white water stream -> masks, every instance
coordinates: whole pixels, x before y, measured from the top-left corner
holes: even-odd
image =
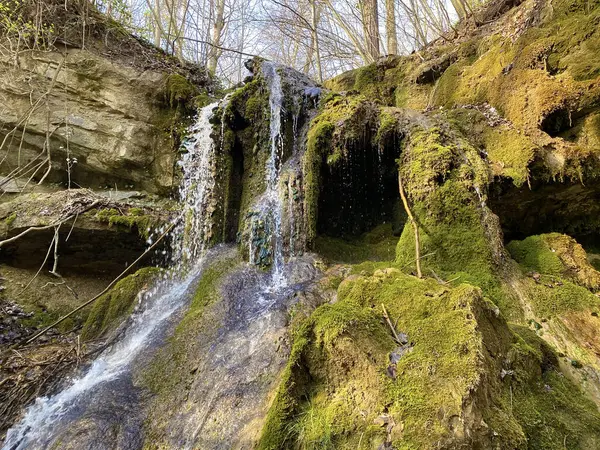
[[[128,370],[130,364],[153,340],[153,335],[158,334],[169,317],[183,305],[189,297],[187,291],[202,269],[202,262],[210,232],[209,205],[215,182],[214,175],[215,171],[214,144],[211,137],[212,127],[210,120],[218,103],[214,103],[201,110],[195,124],[191,127],[188,139],[183,145],[187,151],[180,162],[183,170],[183,179],[180,192],[184,207],[183,219],[173,232],[174,237],[184,236],[180,239],[174,239],[171,276],[166,276],[157,282],[153,289],[145,294],[139,311],[134,314],[123,338],[103,352],[82,375],[70,381],[65,389],[53,396],[39,398],[27,410],[23,419],[8,431],[3,450],[12,450],[44,448],[51,444],[56,425],[63,419],[69,421],[69,412],[85,399],[91,392],[102,384],[115,379]],[[188,273],[181,278],[180,273]]]
[[[119,341],[101,353],[93,363],[79,376],[69,381],[62,391],[52,396],[39,398],[27,410],[22,420],[8,431],[3,450],[36,449],[55,448],[62,430],[75,420],[82,408],[95,392],[100,392],[104,384],[111,390],[110,381],[124,379],[131,371],[132,363],[163,338],[171,317],[187,303],[194,283],[201,271],[213,231],[212,215],[216,206],[215,195],[217,152],[222,151],[224,124],[221,125],[221,141],[216,149],[211,135],[213,128],[211,121],[218,103],[214,103],[201,110],[183,145],[186,152],[179,163],[183,172],[180,193],[183,209],[181,218],[172,233],[172,257],[169,273],[140,299],[139,310],[132,317],[128,326]],[[270,246],[261,247],[260,252],[270,247],[271,275],[266,287],[252,297],[253,302],[239,307],[252,308],[253,314],[261,313],[279,298],[278,293],[286,290],[288,284],[293,284],[294,276],[286,274],[282,220],[285,206],[280,192],[284,154],[283,111],[284,97],[280,66],[265,61],[262,65],[262,74],[269,90],[270,124],[269,152],[266,163],[266,190],[256,202],[252,225],[250,240],[250,263],[256,263],[253,249],[254,229],[262,230],[263,236],[256,236],[257,240],[268,240]],[[311,89],[310,99],[318,95],[308,79],[298,82],[299,89],[305,89],[305,85]],[[290,250],[296,246],[293,241],[294,217],[290,217]],[[291,199],[288,208],[293,215],[293,203]],[[228,100],[227,96],[221,103],[224,109]],[[294,132],[298,126],[294,123]]]
[[[278,290],[286,285],[286,279],[284,271],[284,260],[282,230],[282,214],[283,206],[279,190],[282,161],[283,157],[282,110],[284,97],[278,65],[267,61],[262,63],[262,72],[268,85],[269,91],[270,121],[270,152],[266,165],[266,187],[265,192],[258,204],[258,215],[252,219],[256,222],[262,222],[267,224],[267,230],[272,240],[272,282],[268,290]],[[254,263],[254,253],[251,246],[250,251],[250,260]],[[252,235],[249,242],[254,241]]]

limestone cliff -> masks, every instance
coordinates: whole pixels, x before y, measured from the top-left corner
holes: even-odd
[[[140,189],[155,193],[167,193],[173,188],[180,134],[191,114],[192,97],[200,97],[202,102],[214,86],[202,68],[181,63],[128,34],[121,26],[91,9],[84,11],[79,3],[75,2],[49,2],[45,19],[52,25],[45,42],[23,43],[15,52],[3,52],[0,58],[0,137],[2,156],[0,174],[67,184],[69,170],[72,186],[95,188]],[[5,36],[7,49],[13,46],[9,36]],[[77,162],[69,164],[67,158]]]

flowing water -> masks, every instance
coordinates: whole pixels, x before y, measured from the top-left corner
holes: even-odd
[[[143,302],[138,306],[139,310],[133,316],[123,338],[104,352],[79,376],[70,381],[65,389],[53,396],[39,398],[26,412],[22,421],[8,431],[3,450],[46,448],[51,444],[58,429],[67,426],[68,422],[77,419],[91,394],[103,385],[127,374],[129,367],[136,357],[164,334],[164,328],[170,317],[186,303],[190,296],[190,288],[202,270],[207,240],[210,236],[210,211],[209,202],[214,186],[214,144],[211,137],[212,127],[210,120],[218,104],[214,103],[201,110],[195,124],[191,127],[188,140],[183,144],[187,151],[180,163],[184,172],[180,192],[184,207],[184,213],[173,235],[184,237],[174,240],[172,254],[173,263],[170,277],[166,276],[144,295]],[[188,274],[180,277],[181,272]]]
[[[251,422],[260,409],[268,407],[267,394],[273,386],[269,382],[283,366],[286,357],[278,351],[274,337],[283,339],[288,315],[288,310],[318,274],[309,256],[286,262],[285,257],[303,249],[302,240],[296,238],[297,230],[302,228],[302,217],[295,217],[298,200],[294,191],[301,188],[301,154],[303,149],[297,137],[300,112],[309,100],[313,109],[321,90],[299,73],[292,80],[281,66],[264,61],[261,72],[269,91],[270,132],[264,192],[255,202],[250,218],[249,258],[251,265],[237,271],[223,286],[223,303],[215,308],[225,308],[226,312],[215,335],[201,341],[206,343],[206,352],[198,357],[205,362],[189,395],[198,399],[191,410],[188,403],[177,412],[177,423],[169,424],[176,438],[173,448],[196,448],[199,441],[206,448],[228,448],[240,425]],[[202,108],[183,145],[185,153],[180,162],[183,174],[180,190],[183,212],[172,234],[170,273],[145,294],[119,341],[107,349],[77,377],[67,381],[64,390],[52,396],[39,398],[29,407],[21,421],[8,431],[3,450],[39,448],[140,448],[143,443],[144,414],[139,391],[133,380],[134,369],[148,361],[180,318],[204,267],[209,265],[213,256],[220,257],[220,249],[206,251],[212,236],[214,224],[211,218],[217,207],[217,152],[223,153],[224,115],[221,119],[221,139],[216,148],[211,135],[213,114],[219,103]],[[292,103],[297,110],[292,114],[293,142],[284,142],[285,111],[282,75],[286,76],[287,89],[292,86]],[[218,442],[203,441],[217,432],[210,424],[220,425],[216,417],[229,417],[233,415],[241,419],[237,425],[228,427],[229,435],[223,428]],[[271,268],[269,274],[251,267],[265,254]],[[227,393],[237,391],[241,394],[233,405],[226,403]],[[287,162],[285,148],[289,143],[292,150]],[[227,96],[221,103],[223,114],[228,100]],[[119,429],[119,436],[113,436],[115,428]]]
[[[269,89],[270,125],[270,152],[266,164],[266,190],[257,205],[257,214],[252,218],[250,242],[250,263],[256,263],[257,256],[252,244],[258,240],[255,231],[260,228],[271,242],[270,249],[271,253],[272,279],[268,289],[275,290],[285,286],[283,243],[281,230],[283,206],[279,191],[279,187],[283,154],[282,115],[282,109],[284,97],[281,81],[281,77],[276,64],[269,62],[263,62],[262,71]]]

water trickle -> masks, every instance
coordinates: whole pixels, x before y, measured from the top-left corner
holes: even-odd
[[[8,431],[3,450],[47,448],[57,444],[59,433],[68,427],[69,423],[77,419],[91,395],[103,385],[126,374],[131,364],[141,352],[161,338],[168,320],[190,297],[188,290],[201,271],[203,260],[211,234],[210,214],[212,209],[211,201],[215,182],[215,150],[211,134],[212,130],[211,117],[218,104],[214,103],[201,110],[182,147],[187,151],[180,162],[183,172],[180,194],[184,208],[183,218],[173,233],[172,265],[169,277],[164,278],[145,294],[140,310],[133,315],[122,339],[107,349],[79,376],[70,381],[65,389],[53,396],[39,398],[27,410],[23,419]]]
[[[186,151],[179,163],[182,169],[183,177],[180,187],[180,197],[183,203],[186,214],[175,235],[183,236],[183,239],[176,243],[177,247],[173,253],[173,261],[175,265],[179,265],[183,262],[194,261],[205,252],[206,246],[212,235],[210,215],[214,206],[210,204],[215,183],[216,164],[215,157],[215,146],[211,136],[212,126],[210,122],[219,104],[216,102],[202,108],[195,123],[190,129],[187,137],[181,146]]]
[[[474,185],[474,188],[477,195],[480,201],[480,205],[482,209],[482,210],[486,211],[487,207],[485,199],[480,189],[477,185]]]
[[[249,247],[250,251],[250,261],[255,264],[269,259],[272,267],[272,282],[268,289],[275,290],[285,285],[283,242],[281,229],[282,223],[282,212],[283,206],[279,191],[280,178],[283,155],[282,112],[284,96],[281,81],[281,77],[276,64],[269,62],[263,62],[262,71],[269,89],[270,123],[270,151],[266,166],[266,189],[257,206],[257,212],[251,216],[251,230]],[[266,240],[270,240],[270,256],[264,244]]]

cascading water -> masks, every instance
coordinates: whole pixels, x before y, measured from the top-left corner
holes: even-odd
[[[172,233],[174,237],[184,236],[174,240],[172,254],[172,270],[149,291],[145,295],[122,338],[102,353],[85,371],[82,375],[71,380],[65,389],[53,396],[38,398],[34,404],[28,408],[23,419],[8,431],[3,450],[10,450],[54,447],[61,432],[80,416],[92,397],[106,384],[128,375],[128,370],[134,360],[164,332],[165,325],[173,314],[182,307],[190,296],[188,290],[201,271],[203,257],[210,234],[210,201],[214,186],[214,144],[211,137],[212,127],[210,120],[218,104],[214,103],[202,109],[196,122],[190,130],[190,138],[183,144],[187,151],[180,163],[184,172],[180,192],[184,207],[183,219]],[[100,395],[99,401],[104,401]]]
[[[266,165],[266,187],[265,192],[258,205],[258,214],[253,219],[252,230],[262,227],[272,241],[271,248],[272,282],[268,289],[275,290],[285,285],[283,242],[281,230],[283,206],[279,191],[279,187],[283,155],[282,114],[282,109],[284,97],[281,82],[281,78],[276,64],[269,62],[263,62],[262,71],[269,89],[270,125],[270,152]],[[251,246],[250,251],[250,260],[254,264],[254,252]],[[250,243],[257,239],[251,234]]]
[[[216,167],[214,142],[211,136],[212,126],[210,122],[219,103],[217,102],[204,107],[199,113],[196,123],[190,128],[188,138],[184,141],[183,146],[186,152],[178,164],[182,167],[183,177],[180,187],[180,197],[184,205],[184,210],[186,215],[180,224],[176,234],[185,237],[177,243],[179,248],[174,252],[173,265],[179,265],[183,261],[194,261],[205,252],[207,244],[212,234],[211,228],[213,223],[210,219],[213,207],[210,203],[216,181],[215,179]],[[224,110],[229,97],[225,97],[222,104]]]
[[[224,296],[217,309],[227,311],[222,323],[206,341],[206,350],[199,358],[204,364],[191,396],[197,395],[198,414],[183,422],[173,448],[227,448],[223,446],[196,444],[215,435],[210,430],[216,399],[243,388],[248,395],[239,401],[251,404],[258,398],[265,400],[270,389],[263,375],[270,369],[275,375],[286,359],[272,348],[273,335],[284,332],[288,310],[298,300],[294,293],[308,285],[317,273],[310,255],[303,255],[306,240],[303,236],[302,157],[311,115],[321,91],[309,79],[294,71],[265,61],[261,65],[262,82],[269,92],[269,129],[261,151],[260,167],[265,169],[264,192],[254,195],[242,230],[230,229],[249,241],[250,263],[271,267],[270,273],[257,270],[251,266],[236,269],[229,281],[224,283]],[[212,262],[213,252],[207,250],[209,243],[225,239],[227,226],[235,227],[237,220],[223,221],[223,235],[217,235],[221,209],[229,207],[225,200],[231,183],[240,182],[219,163],[246,157],[232,152],[229,138],[225,138],[226,121],[231,121],[226,98],[221,103],[222,109],[220,142],[214,143],[211,137],[213,117],[217,102],[202,109],[183,146],[186,151],[180,162],[183,174],[180,190],[183,212],[172,234],[170,274],[145,294],[119,340],[107,349],[75,379],[67,381],[65,389],[53,396],[40,398],[27,410],[23,419],[8,432],[3,449],[52,448],[68,443],[68,448],[142,448],[149,401],[134,379],[153,358],[158,346],[164,344],[168,330],[173,329],[184,312],[183,307],[190,298],[203,266]],[[239,408],[223,403],[222,410],[242,418]],[[231,246],[223,253],[220,248],[213,253],[216,258],[231,257]],[[187,403],[175,412],[178,418],[191,410]],[[235,435],[237,428],[233,427],[230,432],[222,431],[223,436]],[[246,165],[241,164],[236,176],[241,177]],[[286,261],[287,255],[299,256]],[[202,331],[210,334],[212,326]],[[118,437],[112,432],[118,427]]]

